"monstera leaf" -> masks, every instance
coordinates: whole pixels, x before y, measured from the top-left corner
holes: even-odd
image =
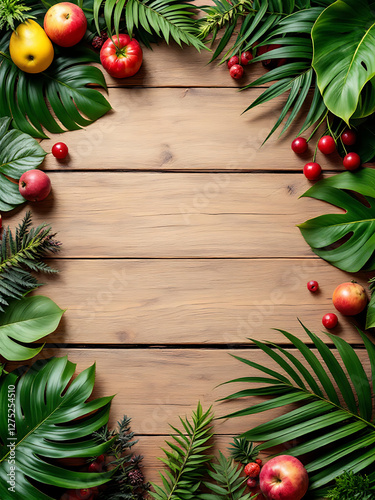
[[[43,346],[34,348],[25,346],[21,344],[34,342],[51,333],[56,329],[64,312],[49,298],[42,296],[33,296],[14,301],[0,315],[0,355],[9,360],[16,361],[26,360],[31,358],[40,352]]]
[[[45,361],[39,360],[24,373],[13,372],[0,378],[0,405],[9,410],[0,412],[0,498],[19,500],[51,500],[51,497],[42,491],[42,485],[48,485],[64,488],[89,488],[103,484],[111,478],[112,472],[98,473],[87,473],[69,469],[60,465],[58,460],[77,457],[92,457],[105,453],[112,444],[112,440],[100,444],[91,434],[107,424],[112,397],[108,397],[87,401],[93,390],[95,378],[95,364],[85,370],[72,380],[76,365],[68,361],[67,357],[49,359]],[[16,477],[14,489],[8,492],[14,472]]]
[[[309,197],[325,201],[343,209],[344,213],[323,215],[309,220],[298,226],[304,238],[316,254],[333,265],[345,271],[356,272],[364,268],[368,270],[375,269],[374,251],[375,247],[375,171],[365,168],[355,173],[345,172],[320,181],[301,196]],[[361,198],[349,193],[348,191],[357,193],[364,198]]]
[[[317,20],[312,31],[312,36],[314,52],[312,65],[317,75],[317,83],[327,107],[332,113],[348,122],[355,112],[357,117],[370,115],[375,109],[375,91],[373,85],[367,87],[361,106],[362,110],[357,110],[362,90],[365,86],[375,75],[375,60],[374,56],[375,44],[375,14],[368,0],[338,0],[324,10]]]
[[[6,117],[0,118],[0,211],[8,211],[25,202],[25,200],[19,192],[18,183],[14,183],[5,176],[7,176],[18,181],[21,175],[28,170],[38,167],[42,162],[46,154],[42,147],[30,136],[17,130],[9,130],[11,119]]]
[[[0,79],[2,83],[0,87],[0,117],[5,116],[13,117],[13,126],[35,137],[47,138],[43,128],[52,133],[59,133],[69,130],[76,130],[88,125],[102,116],[111,109],[110,104],[98,90],[87,87],[91,84],[106,89],[105,79],[99,68],[81,64],[99,61],[98,55],[92,51],[79,46],[69,50],[57,49],[54,61],[46,71],[35,75],[22,72],[12,61],[8,53],[9,33],[5,33],[0,39]]]

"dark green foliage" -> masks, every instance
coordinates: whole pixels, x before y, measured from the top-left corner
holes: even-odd
[[[101,494],[99,498],[105,500],[141,500],[149,489],[149,484],[144,481],[143,475],[140,470],[143,457],[138,455],[133,455],[130,449],[139,441],[134,439],[134,434],[131,430],[130,425],[131,419],[124,415],[122,422],[118,422],[118,429],[110,431],[107,425],[94,434],[100,441],[107,442],[112,439],[112,444],[106,454],[114,459],[106,465],[109,469],[116,468],[112,477],[105,490]]]
[[[27,212],[23,220],[18,226],[14,235],[8,226],[4,231],[3,236],[0,242],[0,311],[4,311],[4,307],[6,307],[11,299],[21,299],[24,294],[40,285],[31,272],[55,273],[57,271],[41,260],[50,253],[54,254],[60,250],[60,243],[54,239],[55,235],[50,226],[44,223],[35,228],[31,227],[32,219],[31,212]]]
[[[166,443],[170,449],[163,449],[166,457],[160,459],[170,469],[160,473],[163,483],[163,487],[153,484],[154,492],[150,492],[151,496],[157,500],[197,500],[199,494],[200,482],[207,469],[207,464],[213,458],[206,453],[211,447],[208,442],[212,436],[212,427],[211,423],[213,418],[210,408],[207,412],[203,412],[201,404],[199,402],[197,409],[192,415],[191,421],[187,418],[180,418],[183,430],[171,426],[175,434],[171,434],[172,441]]]
[[[208,482],[204,482],[205,486],[214,493],[204,493],[199,496],[199,500],[248,500],[251,498],[250,493],[245,494],[246,486],[246,477],[241,476],[242,468],[238,468],[233,460],[227,458],[220,452],[218,459],[218,463],[212,463],[213,471],[208,472],[209,476],[214,480],[214,483]]]
[[[319,448],[319,455],[305,465],[310,479],[309,491],[312,498],[320,498],[326,495],[331,482],[345,471],[357,473],[370,471],[369,478],[371,486],[375,486],[375,431],[373,423],[373,404],[375,381],[375,346],[365,335],[359,332],[364,343],[371,369],[370,377],[366,374],[361,361],[351,346],[336,335],[327,334],[336,349],[334,352],[317,336],[304,327],[306,333],[313,343],[323,362],[297,337],[287,332],[279,330],[297,351],[297,356],[277,345],[265,343],[252,339],[256,346],[274,362],[278,367],[274,370],[253,361],[233,356],[247,366],[265,373],[267,377],[248,377],[231,381],[230,383],[239,381],[259,384],[262,378],[264,383],[262,387],[251,388],[232,394],[225,399],[245,398],[246,404],[251,396],[267,396],[265,401],[245,408],[222,418],[229,418],[249,415],[275,408],[284,408],[284,414],[268,421],[244,433],[242,437],[261,443],[256,448],[257,452],[288,443],[294,443],[288,449],[287,454],[298,457],[305,457]],[[298,408],[287,409],[290,404],[298,404]]]
[[[374,490],[371,491],[370,486],[370,482],[367,476],[363,476],[359,474],[355,474],[352,472],[345,472],[335,479],[336,485],[334,488],[329,490],[326,496],[327,500],[373,500],[375,496]]]
[[[15,433],[9,424],[7,416],[12,414],[4,411],[0,415],[0,499],[5,500],[11,498],[15,500],[51,500],[51,497],[42,491],[44,485],[65,489],[89,488],[103,484],[110,480],[112,472],[95,473],[89,472],[81,472],[61,466],[60,459],[79,457],[86,458],[106,453],[112,442],[100,442],[91,435],[108,422],[112,397],[103,397],[96,399],[90,399],[95,383],[95,364],[74,377],[76,365],[68,361],[66,357],[38,361],[28,368],[23,368],[0,378],[0,403],[2,408],[14,408]],[[16,489],[11,495],[8,490],[10,469],[10,442],[15,446]],[[15,407],[8,406],[9,400]]]
[[[369,285],[371,296],[370,301],[367,308],[366,321],[366,329],[373,328],[375,325],[375,278],[371,278],[369,281]]]
[[[250,462],[255,461],[258,455],[258,451],[254,447],[253,443],[247,439],[243,437],[235,437],[233,442],[228,450],[230,452],[230,456],[236,461],[241,463],[245,465]]]
[[[118,0],[93,0],[93,12],[98,32],[100,32],[99,21],[103,5],[103,11],[108,31],[119,33],[120,27],[124,26],[126,30],[131,36],[133,35],[147,46],[159,39],[164,39],[168,43],[173,38],[180,46],[184,43],[192,46],[199,50],[207,48],[198,37],[199,33],[198,23],[194,17],[195,12],[193,3],[187,0]]]

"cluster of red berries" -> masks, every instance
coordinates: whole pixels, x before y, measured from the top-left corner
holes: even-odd
[[[94,487],[90,488],[86,488],[73,490],[68,490],[61,498],[61,500],[94,500],[98,497],[100,492],[98,487]],[[88,472],[98,473],[103,471],[105,460],[104,455],[99,455],[94,461],[89,464],[88,468]]]
[[[326,155],[332,154],[336,149],[336,144],[334,139],[331,135],[326,135],[321,137],[318,143],[318,148],[320,152]],[[321,174],[322,170],[321,165],[314,161],[306,164],[303,170],[305,177],[309,180],[317,180]],[[346,170],[354,171],[354,170],[358,169],[361,164],[360,156],[354,152],[350,152],[343,158],[343,165]],[[308,148],[308,142],[302,137],[298,137],[292,142],[291,147],[296,154],[302,154],[306,152]],[[353,130],[347,129],[341,135],[341,140],[344,146],[351,146],[355,144],[356,140],[356,134]]]
[[[231,77],[235,79],[239,79],[243,76],[244,70],[244,66],[248,65],[253,58],[251,51],[246,51],[241,54],[240,58],[236,55],[232,56],[228,61],[228,66],[229,72]],[[241,58],[241,64],[239,63]]]
[[[323,326],[328,329],[332,329],[336,327],[338,323],[338,318],[336,314],[332,313],[328,313],[323,316],[322,321]],[[313,280],[312,280],[307,283],[307,287],[310,292],[315,293],[319,290],[319,285],[317,281]]]
[[[262,460],[261,459],[257,459],[253,462],[251,462],[246,465],[244,469],[244,472],[247,477],[247,479],[246,483],[249,488],[253,488],[257,487],[258,483],[258,479],[260,472],[262,464]]]

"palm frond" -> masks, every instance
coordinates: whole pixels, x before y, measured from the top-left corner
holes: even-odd
[[[214,493],[205,493],[198,496],[199,500],[250,500],[252,494],[248,493],[245,493],[246,487],[246,478],[242,477],[241,478],[242,468],[238,468],[233,460],[227,458],[220,452],[218,459],[218,463],[212,463],[213,471],[208,472],[209,476],[213,479],[214,483],[210,482],[204,482],[206,487]]]
[[[175,434],[171,434],[172,441],[166,443],[170,449],[163,449],[166,457],[159,459],[170,469],[160,474],[163,483],[163,487],[153,484],[155,491],[150,493],[153,498],[157,500],[192,500],[197,499],[200,482],[206,470],[206,464],[213,458],[206,453],[211,447],[208,443],[212,435],[212,423],[213,416],[210,409],[204,412],[200,403],[198,404],[197,410],[193,412],[191,421],[187,418],[180,418],[183,431],[171,426]]]
[[[4,311],[4,307],[6,307],[11,299],[21,299],[25,293],[40,286],[37,280],[31,273],[33,272],[56,273],[57,271],[41,260],[49,254],[58,252],[61,244],[54,239],[51,226],[44,223],[34,228],[31,225],[32,219],[31,212],[27,212],[24,218],[17,228],[15,236],[7,226],[0,242],[0,311]]]
[[[375,382],[375,346],[361,331],[360,334],[364,342],[371,367],[372,376],[370,381],[357,354],[349,344],[335,335],[327,334],[337,350],[336,354],[317,336],[304,327],[322,360],[300,340],[295,336],[283,330],[279,330],[291,343],[303,359],[303,363],[289,351],[272,344],[268,344],[254,340],[255,344],[278,365],[278,372],[248,360],[237,358],[242,362],[272,376],[270,381],[264,380],[265,386],[247,389],[230,395],[226,399],[256,395],[272,396],[266,401],[246,408],[226,416],[225,418],[248,415],[299,402],[301,406],[254,428],[240,436],[250,440],[262,443],[256,447],[257,451],[265,450],[289,442],[299,442],[288,449],[287,453],[293,456],[306,455],[320,448],[319,456],[305,465],[311,479],[309,489],[312,497],[317,498],[324,496],[330,483],[345,471],[356,473],[365,473],[374,469],[375,457],[375,426],[372,422],[373,410],[373,394]],[[371,486],[375,486],[375,475],[370,476]],[[280,368],[287,373],[278,375]]]
[[[8,50],[10,32],[5,32],[0,38],[0,79],[2,83],[0,90],[0,117],[8,116],[12,118],[14,127],[35,137],[42,138],[47,138],[43,128],[52,133],[61,133],[67,130],[76,130],[90,124],[108,112],[111,108],[110,104],[98,90],[87,87],[91,84],[107,89],[103,73],[97,67],[81,65],[86,63],[99,62],[98,55],[93,51],[79,46],[69,50],[57,49],[54,61],[46,71],[36,75],[24,73],[11,60]]]
[[[112,33],[112,26],[118,35],[123,16],[125,19],[125,27],[130,36],[135,35],[148,46],[151,41],[162,38],[168,43],[173,39],[181,46],[183,43],[195,47],[197,50],[206,49],[205,45],[198,37],[199,32],[198,23],[194,16],[196,11],[193,3],[187,0],[106,0],[104,4],[104,16],[108,30]],[[99,22],[103,0],[94,0],[93,6],[94,14],[97,30],[100,31]]]

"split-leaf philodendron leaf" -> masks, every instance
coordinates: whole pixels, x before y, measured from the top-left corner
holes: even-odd
[[[345,212],[334,214],[326,214],[306,221],[298,226],[304,238],[316,254],[333,265],[345,271],[356,272],[362,269],[375,270],[375,171],[367,167],[354,173],[348,171],[331,177],[318,182],[301,196],[322,200],[341,208]],[[362,200],[348,192],[357,193],[363,196]]]
[[[69,458],[98,456],[107,452],[112,443],[112,440],[103,443],[92,437],[93,433],[107,424],[112,397],[103,397],[88,401],[93,391],[95,379],[95,365],[89,367],[72,380],[76,365],[68,361],[67,357],[38,361],[26,371],[22,370],[10,373],[0,378],[0,404],[2,408],[11,408],[14,415],[8,421],[9,411],[0,411],[0,498],[18,500],[51,500],[53,499],[39,488],[44,484],[65,489],[78,489],[98,486],[110,480],[113,471],[99,473],[70,470],[67,465],[62,466],[59,460]],[[7,491],[11,485],[7,482],[12,475],[11,466],[16,470],[16,483],[12,492]],[[14,427],[8,423],[14,423]]]
[[[42,296],[34,296],[32,297],[26,297],[20,300],[15,300],[8,305],[4,312],[0,313],[0,355],[9,360],[14,361],[22,361],[31,358],[40,352],[43,346],[37,347],[23,345],[34,342],[51,333],[56,329],[64,312],[49,298]]]
[[[375,36],[375,14],[368,0],[338,0],[324,10],[317,20],[312,31],[312,36],[314,52],[312,65],[317,75],[317,84],[323,96],[324,102],[328,109],[334,114],[347,122],[356,113],[356,117],[367,116],[375,110],[375,87],[369,83],[364,96],[360,103],[360,95],[365,86],[375,75],[375,60],[374,56]],[[357,110],[359,104],[361,109]]]
[[[46,153],[36,140],[19,130],[9,130],[11,118],[5,117],[0,118],[0,211],[9,211],[26,201],[18,190],[18,183],[8,180],[11,178],[18,181],[22,174],[27,171],[38,167],[44,159]]]

